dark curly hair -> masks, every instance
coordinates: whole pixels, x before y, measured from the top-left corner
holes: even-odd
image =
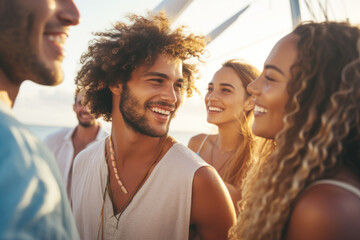
[[[192,58],[196,58],[199,60],[204,51],[205,45],[204,37],[185,33],[185,26],[181,26],[172,31],[170,22],[164,13],[150,14],[148,18],[133,14],[128,16],[130,23],[118,22],[113,25],[113,28],[105,32],[98,32],[93,35],[99,37],[91,41],[87,52],[82,55],[80,61],[83,66],[76,76],[75,81],[78,88],[85,90],[85,100],[84,104],[88,105],[91,112],[96,117],[103,116],[105,120],[111,121],[112,99],[112,94],[108,87],[118,82],[126,83],[130,78],[133,71],[141,66],[150,66],[154,64],[159,55],[165,54],[181,60],[183,63],[183,74],[187,96],[191,96],[195,88],[194,82],[197,71],[195,64],[184,62]]]

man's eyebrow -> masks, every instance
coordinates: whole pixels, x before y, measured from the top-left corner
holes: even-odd
[[[157,72],[148,72],[144,74],[145,77],[149,77],[149,76],[151,77],[152,76],[164,78],[168,80],[170,79],[169,76],[163,73]],[[182,81],[180,82],[184,82],[184,79],[180,78],[176,80],[177,82]]]
[[[163,78],[168,79],[170,78],[165,74],[158,72],[148,72],[143,75],[147,77],[148,76],[154,76]]]
[[[284,76],[285,76],[285,75],[282,70],[281,70],[277,67],[273,65],[266,65],[265,64],[264,69],[272,69],[278,72]]]

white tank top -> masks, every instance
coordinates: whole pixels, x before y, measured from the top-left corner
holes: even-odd
[[[189,238],[189,231],[191,207],[192,181],[195,173],[201,166],[210,166],[193,152],[182,144],[176,143],[169,150],[156,166],[149,177],[119,218],[119,222],[113,214],[112,204],[108,194],[105,195],[104,216],[104,239],[155,240],[184,240]],[[72,193],[73,205],[73,210],[81,239],[101,239],[101,209],[103,202],[103,195],[105,190],[107,179],[107,166],[104,155],[105,139],[91,146],[86,150],[79,154],[75,161]]]

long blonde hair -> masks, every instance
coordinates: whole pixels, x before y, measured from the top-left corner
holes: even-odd
[[[359,43],[360,32],[358,28],[352,27],[347,23],[323,22],[325,23],[305,23],[297,27],[292,33],[299,36],[297,47],[298,51],[298,57],[291,69],[292,76],[287,87],[289,100],[285,108],[284,127],[275,138],[277,148],[267,161],[253,169],[249,173],[243,188],[243,199],[239,202],[240,212],[237,225],[230,230],[231,239],[281,239],[286,231],[286,226],[296,199],[307,186],[313,181],[331,176],[342,165],[350,165],[352,170],[360,176],[360,165],[359,161],[360,153],[360,76]]]
[[[241,140],[234,154],[230,158],[227,163],[219,174],[225,182],[229,183],[239,188],[246,174],[252,163],[253,159],[253,155],[255,144],[255,139],[253,133],[252,135],[251,127],[253,120],[253,109],[247,112],[243,112],[243,116],[238,118],[237,130]],[[234,70],[234,71],[240,79],[245,90],[246,96],[243,97],[246,99],[251,96],[246,89],[247,85],[257,78],[260,74],[258,69],[251,65],[236,59],[232,59],[225,62],[221,67],[228,67]]]

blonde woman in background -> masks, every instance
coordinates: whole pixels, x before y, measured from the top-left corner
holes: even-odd
[[[221,68],[216,72],[212,80],[208,85],[208,91],[205,98],[205,102],[207,111],[207,121],[218,127],[218,134],[214,135],[199,134],[191,138],[187,146],[195,152],[216,169],[228,188],[235,207],[237,202],[241,197],[240,186],[245,175],[254,158],[253,156],[255,141],[251,129],[253,114],[254,103],[252,98],[246,89],[247,85],[257,78],[260,73],[256,68],[239,60],[229,60],[223,64]]]
[[[360,239],[360,87],[360,29],[345,23],[326,22],[322,23],[307,23],[300,25],[291,33],[279,41],[273,48],[264,65],[264,70],[258,79],[250,84],[247,89],[255,98],[255,118],[252,130],[258,136],[275,139],[277,148],[267,161],[250,170],[244,184],[243,197],[240,203],[240,212],[237,225],[231,230],[232,239],[251,240],[260,239],[313,240],[340,240]]]

